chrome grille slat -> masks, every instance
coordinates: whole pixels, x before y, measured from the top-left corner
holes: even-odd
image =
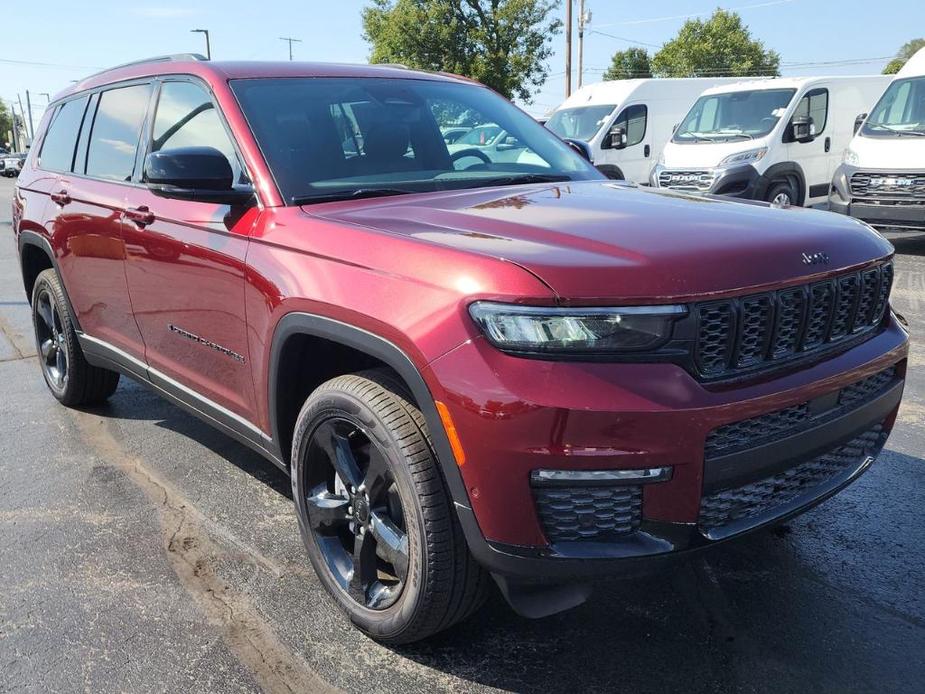
[[[824,350],[842,341],[872,330],[879,324],[887,307],[893,276],[892,262],[862,272],[850,273],[830,280],[733,299],[697,304],[692,311],[697,321],[697,339],[695,349],[695,365],[702,378],[734,377],[739,371],[759,369],[763,366],[771,368],[790,359]]]

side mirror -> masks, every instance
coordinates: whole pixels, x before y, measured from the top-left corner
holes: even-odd
[[[626,147],[627,139],[626,133],[623,127],[615,124],[611,129],[602,143],[602,149],[622,149]]]
[[[863,124],[867,117],[868,113],[862,113],[857,116],[854,122],[854,133],[857,133]]]
[[[571,138],[563,138],[564,142],[588,162],[592,162],[592,157],[591,150],[588,144],[584,141]]]
[[[813,119],[807,116],[798,116],[793,118],[790,125],[791,131],[791,136],[793,141],[804,143],[812,142],[816,138],[815,125]]]
[[[243,204],[253,198],[253,189],[233,188],[234,173],[226,156],[213,147],[181,147],[183,148],[166,149],[151,153],[145,158],[143,180],[154,193],[163,197],[221,204]]]

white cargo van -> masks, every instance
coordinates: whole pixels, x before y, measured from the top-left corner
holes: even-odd
[[[594,165],[609,177],[647,184],[654,159],[671,136],[673,127],[679,123],[694,101],[706,88],[720,84],[736,82],[739,78],[687,78],[683,79],[638,79],[607,81],[587,85],[576,91],[551,114],[545,125],[560,137],[581,140],[588,143]]]
[[[830,210],[859,218],[885,232],[925,232],[925,49],[921,49],[906,63],[868,115],[862,113],[858,118],[860,128],[844,154],[844,161],[834,173],[829,201]]]
[[[665,147],[651,176],[652,185],[689,192],[718,194],[785,204],[810,205],[826,202],[832,176],[851,137],[857,113],[870,107],[890,80],[890,76],[861,76],[853,77],[779,78],[761,81],[745,81],[706,90],[693,106]]]

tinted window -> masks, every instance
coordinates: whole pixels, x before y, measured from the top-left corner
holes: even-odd
[[[467,188],[535,180],[538,173],[554,181],[600,178],[600,174],[552,133],[498,95],[480,86],[430,80],[371,78],[233,79],[231,85],[285,198],[299,204],[352,196],[359,191],[366,196]],[[470,128],[470,132],[448,145],[441,134],[451,128]]]
[[[627,139],[626,146],[632,146],[641,142],[645,136],[647,120],[647,107],[644,105],[632,105],[623,110],[613,125],[623,127]]]
[[[43,142],[38,165],[44,170],[64,172],[71,170],[78,134],[88,100],[87,96],[63,103],[58,109],[53,118]]]
[[[147,108],[151,89],[150,85],[137,85],[107,91],[102,93],[91,133],[87,158],[86,173],[92,176],[108,179],[123,181],[131,180],[138,143]]]
[[[821,89],[809,92],[802,98],[794,111],[793,117],[804,117],[808,116],[813,119],[816,135],[822,133],[825,128],[827,119],[828,93],[827,89]]]
[[[199,85],[191,82],[167,82],[162,86],[152,133],[151,151],[192,146],[206,146],[214,148],[223,153],[228,159],[236,175],[240,175],[240,168],[234,149],[221,120],[207,91]]]

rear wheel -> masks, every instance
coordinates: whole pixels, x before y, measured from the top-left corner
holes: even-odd
[[[71,406],[100,403],[113,394],[119,382],[119,373],[90,365],[86,360],[82,352],[59,278],[55,270],[49,268],[39,274],[34,284],[32,298],[32,310],[37,352],[43,375],[50,391],[63,404]]]
[[[293,445],[293,489],[302,536],[313,565],[326,589],[355,625],[372,637],[389,643],[406,643],[422,639],[465,618],[481,604],[486,590],[486,575],[470,556],[428,439],[424,418],[402,386],[388,371],[377,370],[332,379],[318,388],[307,400],[298,418]]]

